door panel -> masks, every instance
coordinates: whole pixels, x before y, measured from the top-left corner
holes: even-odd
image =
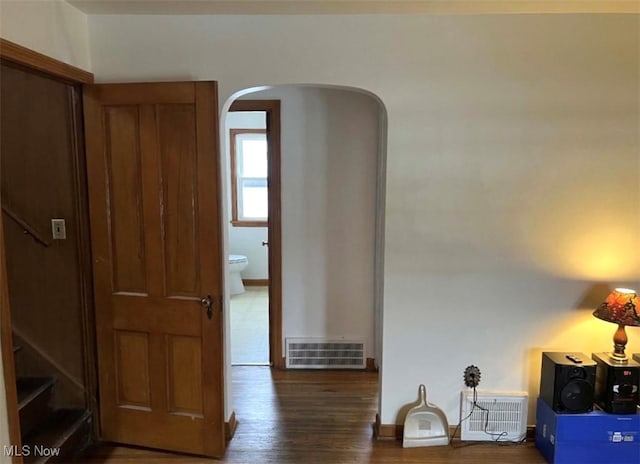
[[[107,182],[111,187],[109,191],[109,244],[113,269],[113,286],[115,292],[127,292],[146,293],[146,274],[144,258],[144,226],[142,214],[142,174],[139,145],[140,135],[138,109],[135,105],[125,107],[107,107],[104,112],[105,124]]]
[[[169,404],[169,411],[176,414],[195,415],[202,417],[203,411],[202,404],[201,369],[190,370],[188,366],[198,366],[201,358],[201,346],[199,337],[167,336],[168,367],[167,371]],[[187,382],[183,380],[191,377],[199,381]]]
[[[118,375],[117,388],[117,405],[122,406],[142,407],[150,410],[151,406],[150,399],[151,395],[149,378],[149,340],[148,333],[129,331],[115,331],[115,341],[116,371]]]
[[[158,108],[158,126],[163,177],[162,182],[165,210],[163,227],[165,234],[165,255],[167,261],[165,279],[167,294],[173,296],[201,296],[199,268],[199,238],[197,234],[197,182],[196,175],[197,171],[195,139],[195,119],[194,108],[189,105],[163,105]]]
[[[219,457],[224,453],[222,306],[222,264],[220,226],[216,83],[110,84],[86,86],[85,94],[88,172],[96,302],[102,438],[106,440]],[[211,319],[199,301],[209,295],[214,303]]]

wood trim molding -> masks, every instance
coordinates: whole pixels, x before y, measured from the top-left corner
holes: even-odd
[[[229,222],[235,227],[259,227],[266,228],[269,224],[265,221],[249,221],[237,220],[233,220]]]
[[[2,216],[0,213],[0,339],[5,389],[10,444],[20,449],[22,443],[20,429],[15,369],[14,360],[12,328],[11,315],[9,305],[8,283],[7,278],[5,256],[3,228]],[[12,459],[12,463],[17,464],[22,463],[22,457],[13,455]]]
[[[374,425],[374,435],[376,439],[403,439],[403,426],[394,424],[382,424],[380,419],[380,415],[376,413],[376,417]]]
[[[243,284],[250,287],[255,286],[269,286],[269,280],[267,279],[242,279]]]
[[[235,433],[237,426],[237,422],[235,412],[236,411],[232,411],[228,421],[226,422],[225,423],[225,436],[227,441],[231,440],[233,437]]]
[[[268,229],[269,237],[268,262],[270,283],[269,287],[270,349],[270,357],[275,368],[285,368],[282,352],[283,339],[282,326],[282,241],[281,218],[282,214],[281,203],[281,131],[280,100],[270,100],[262,103],[267,111],[267,125],[270,160],[268,167],[268,173],[270,186],[269,193],[269,208]]]
[[[231,200],[232,219],[231,224],[235,227],[267,227],[269,223],[265,220],[245,220],[237,218],[239,214],[238,207],[238,172],[236,146],[236,139],[238,135],[247,134],[266,135],[267,131],[264,129],[242,129],[232,128],[229,130],[230,154]]]
[[[374,358],[366,358],[366,370],[371,371],[378,371],[375,360]]]
[[[404,432],[404,424],[381,424],[379,414],[376,414],[376,417],[374,425],[374,438],[381,440],[389,440],[391,439],[402,440]],[[526,440],[533,440],[535,437],[535,426],[529,425],[531,426],[527,426]],[[451,438],[454,433],[457,433],[455,438],[459,438],[459,427],[455,426],[449,426],[449,437]]]
[[[94,82],[94,75],[91,73],[40,53],[5,39],[0,38],[0,58],[7,61],[30,68],[30,69],[40,71],[72,84],[90,84]]]
[[[69,89],[71,121],[70,138],[72,142],[73,184],[75,214],[78,219],[75,226],[77,256],[76,256],[79,273],[80,307],[83,350],[83,365],[85,401],[86,408],[90,410],[93,416],[91,441],[96,442],[100,433],[100,411],[98,399],[98,377],[96,325],[94,308],[90,226],[89,222],[88,187],[83,125],[82,90],[78,84]]]

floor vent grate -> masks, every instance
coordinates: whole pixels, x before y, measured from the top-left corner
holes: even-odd
[[[520,441],[526,438],[528,402],[528,395],[524,392],[507,393],[489,392],[477,392],[475,409],[473,405],[473,391],[463,391],[461,401],[461,418],[464,419],[461,428],[461,439],[476,441]]]
[[[333,340],[318,339],[286,338],[286,368],[317,369],[364,369],[366,366],[364,342],[356,340],[341,340],[337,341]]]

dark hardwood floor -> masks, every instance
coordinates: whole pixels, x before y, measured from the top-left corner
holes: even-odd
[[[220,462],[238,464],[330,464],[367,463],[374,464],[417,463],[442,464],[446,463],[465,464],[544,464],[545,460],[531,442],[519,445],[477,444],[470,445],[454,440],[454,446],[403,449],[399,440],[374,440],[373,425],[377,408],[377,374],[369,372],[337,371],[288,371],[274,370],[264,367],[238,367],[233,367],[234,407],[238,423],[234,438],[230,441],[226,454]],[[213,460],[137,448],[105,444],[95,449],[82,462],[94,464],[110,463],[149,463],[182,464],[209,463]]]

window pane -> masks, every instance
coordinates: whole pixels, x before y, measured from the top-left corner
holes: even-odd
[[[259,140],[253,139],[244,139],[241,143],[241,175],[244,177],[267,177],[267,146],[266,139]]]
[[[268,192],[266,180],[243,180],[241,196],[242,197],[241,214],[242,218],[251,218],[266,219],[268,216]]]

